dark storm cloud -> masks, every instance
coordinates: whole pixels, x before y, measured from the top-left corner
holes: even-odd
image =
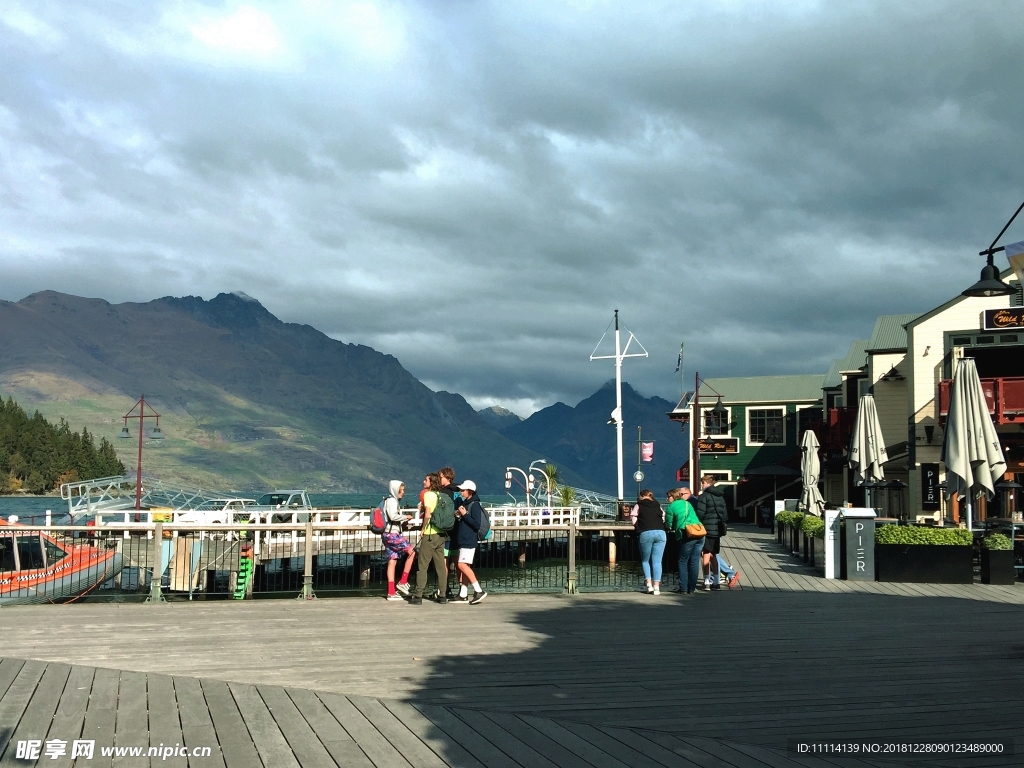
[[[652,355],[626,364],[626,378],[646,393],[674,396],[677,344],[686,340],[686,368],[712,376],[823,372],[853,339],[866,337],[877,314],[927,311],[976,279],[982,249],[1023,197],[1019,41],[1024,9],[1013,3],[551,3],[309,3],[22,4],[0,10],[0,248],[5,265],[2,298],[16,299],[45,287],[117,301],[243,289],[281,317],[393,354],[430,386],[462,392],[478,404],[504,403],[521,409],[584,397],[614,373],[610,362],[587,362],[615,307]]]

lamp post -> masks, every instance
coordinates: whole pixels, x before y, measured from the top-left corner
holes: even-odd
[[[550,476],[541,468],[541,474],[545,481],[547,494],[547,506],[551,508],[551,497],[552,493]],[[535,482],[533,475],[536,463],[537,464],[547,465],[548,462],[544,458],[532,461],[528,469],[528,475],[531,483]]]
[[[150,435],[150,439],[163,439],[164,437],[159,426],[160,415],[145,401],[143,394],[140,399],[124,417],[124,425],[118,437],[122,439],[132,439],[127,423],[130,418],[139,420],[136,495],[135,510],[141,510],[142,466],[142,450],[144,435],[144,427],[145,419],[150,418],[155,419],[155,424]]]
[[[987,249],[980,251],[979,255],[987,257],[987,264],[982,269],[979,281],[969,288],[963,291],[962,295],[970,297],[987,297],[1013,294],[1015,290],[1001,281],[1000,276],[1000,271],[993,263],[993,254],[1004,251],[1005,247],[995,247],[995,245],[1013,222],[1017,216],[1024,208],[1024,201],[1018,208]]]
[[[691,437],[693,449],[693,463],[691,467],[690,484],[691,492],[694,488],[700,477],[700,460],[699,441],[702,430],[702,418],[699,405],[700,399],[700,386],[707,383],[699,376],[699,372],[695,372],[695,386],[693,404],[693,417],[691,421],[691,427],[694,431]],[[711,411],[718,419],[728,419],[729,412],[722,402],[722,395],[709,386],[707,387],[719,397]]]
[[[524,487],[526,490],[526,509],[530,510],[530,492],[533,487],[532,477],[528,473],[522,469],[517,467],[507,467],[505,477],[506,481],[505,485],[506,489],[510,489],[512,484],[512,472],[515,471],[521,474],[524,479]]]

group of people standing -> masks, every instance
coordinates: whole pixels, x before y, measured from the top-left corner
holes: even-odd
[[[387,558],[388,595],[386,599],[395,601],[406,599],[413,605],[421,605],[427,586],[430,568],[432,564],[437,578],[436,603],[479,604],[488,595],[481,587],[472,567],[479,541],[478,534],[484,522],[484,513],[474,481],[467,479],[456,487],[454,469],[445,467],[425,476],[419,498],[418,510],[421,518],[420,539],[415,549],[403,533],[413,526],[414,516],[403,513],[400,503],[405,491],[404,483],[394,479],[389,485],[390,495],[383,507],[388,526],[381,536]],[[448,594],[449,558],[458,574],[459,592],[455,594]],[[409,586],[409,578],[414,562],[418,564],[415,588]],[[397,564],[403,557],[405,561],[399,582],[395,581]],[[474,596],[468,596],[471,588]]]
[[[677,592],[691,594],[697,591],[720,589],[724,573],[730,589],[738,583],[741,573],[730,566],[720,554],[721,538],[727,533],[728,511],[723,493],[715,484],[714,475],[704,475],[701,479],[701,494],[695,497],[687,487],[670,490],[667,495],[667,506],[663,509],[649,489],[641,491],[634,512],[634,526],[639,535],[641,561],[645,582],[644,592],[658,596],[663,570],[662,561],[669,534],[674,535],[679,545],[678,569],[679,573],[679,586]]]

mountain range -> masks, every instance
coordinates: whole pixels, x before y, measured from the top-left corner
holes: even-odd
[[[559,468],[582,476],[590,489],[615,495],[617,491],[615,427],[607,423],[616,404],[614,381],[609,381],[596,392],[573,407],[560,402],[536,412],[526,419],[502,428],[502,434],[554,462]],[[633,498],[638,487],[632,477],[637,468],[638,442],[638,426],[643,442],[655,442],[654,462],[640,464],[645,477],[641,485],[650,488],[659,494],[676,485],[676,471],[687,459],[688,433],[665,416],[675,405],[660,397],[645,398],[624,381],[622,389],[625,498]]]
[[[116,437],[124,417],[142,393],[159,414],[164,441],[145,441],[143,471],[169,481],[222,490],[245,490],[289,486],[339,492],[377,492],[390,478],[402,478],[417,492],[424,472],[447,465],[454,466],[460,478],[473,478],[484,492],[502,492],[505,465],[527,466],[537,455],[494,430],[459,394],[431,391],[401,366],[397,359],[364,346],[339,342],[307,325],[283,323],[249,296],[223,293],[208,301],[195,297],[167,297],[144,303],[117,304],[45,291],[16,302],[0,302],[0,393],[54,421],[63,415],[76,429],[86,426],[96,436]],[[130,469],[136,467],[136,441],[115,441],[119,456]],[[565,481],[582,485],[582,478],[569,471]]]
[[[558,465],[564,483],[611,493],[615,491],[615,430],[605,424],[614,405],[614,389],[607,385],[574,408],[560,402],[523,420],[500,405],[477,413],[460,394],[432,391],[402,367],[397,359],[368,347],[335,340],[307,325],[284,323],[247,295],[223,293],[210,300],[189,296],[119,304],[43,290],[17,302],[0,302],[0,394],[54,421],[63,416],[76,430],[86,426],[97,438],[118,436],[125,415],[142,394],[159,415],[164,440],[144,443],[143,471],[167,481],[225,491],[251,491],[289,486],[336,492],[377,492],[392,478],[402,478],[416,491],[424,473],[445,465],[454,465],[460,478],[473,478],[484,493],[503,493],[505,466],[525,467],[541,456]],[[645,465],[645,484],[660,491],[674,484],[675,470],[686,458],[685,436],[664,415],[673,405],[660,397],[644,398],[624,383],[626,494],[630,497],[637,424],[642,425],[644,440],[656,440],[655,465]],[[136,464],[137,441],[114,440],[120,458],[132,472]]]

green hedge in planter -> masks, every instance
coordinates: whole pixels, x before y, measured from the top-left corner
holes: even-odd
[[[993,533],[983,539],[983,546],[989,550],[1013,550],[1013,544],[1010,538],[1003,534],[997,533]]]
[[[883,525],[876,528],[875,537],[876,544],[929,545],[968,546],[973,545],[973,534],[970,530],[955,528],[939,528],[911,526]]]
[[[788,525],[792,527],[799,528],[804,515],[798,512],[788,512],[784,511],[777,514],[776,517],[776,522],[780,524]]]
[[[801,529],[807,536],[820,539],[824,539],[825,525],[823,520],[813,515],[805,515],[801,522]]]

